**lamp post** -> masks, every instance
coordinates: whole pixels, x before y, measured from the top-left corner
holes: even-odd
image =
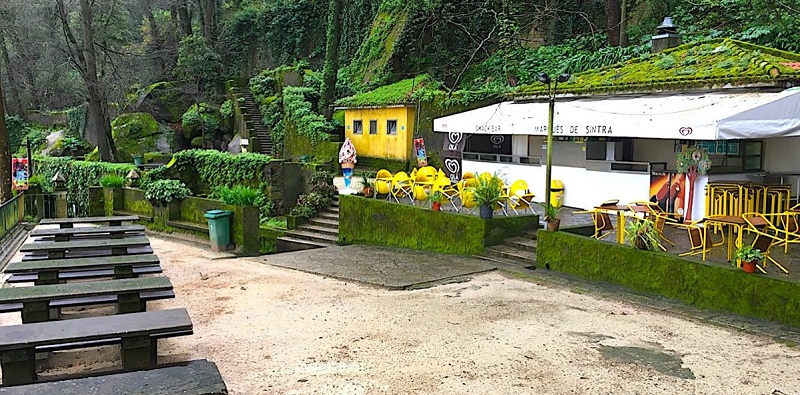
[[[538,81],[547,85],[548,91],[549,110],[548,115],[547,141],[546,146],[546,177],[545,200],[545,207],[550,207],[551,183],[552,142],[553,134],[553,124],[554,114],[555,96],[557,88],[559,82],[563,83],[569,80],[571,75],[566,73],[562,73],[556,77],[554,82],[547,73],[539,73],[537,76]]]

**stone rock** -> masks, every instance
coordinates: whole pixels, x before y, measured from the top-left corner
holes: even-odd
[[[46,142],[45,147],[42,152],[43,155],[48,156],[58,156],[61,154],[62,150],[59,143],[65,135],[66,131],[64,130],[59,130],[49,134],[46,138]]]
[[[232,154],[238,154],[242,152],[241,142],[241,138],[238,134],[228,143],[227,148],[228,152]]]

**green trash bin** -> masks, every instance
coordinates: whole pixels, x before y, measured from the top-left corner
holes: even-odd
[[[230,243],[230,218],[233,212],[225,210],[211,210],[206,212],[204,216],[208,221],[209,231],[212,251],[223,251],[227,250]]]

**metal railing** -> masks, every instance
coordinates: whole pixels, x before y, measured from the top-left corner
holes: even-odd
[[[0,229],[0,240],[8,234],[21,222],[22,218],[20,207],[20,201],[23,199],[21,194],[0,205],[0,222],[2,222],[2,226]]]
[[[504,155],[502,154],[476,153],[472,152],[463,152],[462,156],[463,160],[469,160],[482,162],[501,163],[540,166],[541,164],[541,157],[537,156]]]

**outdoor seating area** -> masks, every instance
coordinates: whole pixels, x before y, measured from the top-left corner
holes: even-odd
[[[442,169],[437,169],[431,166],[426,166],[418,169],[414,168],[410,174],[400,170],[394,174],[383,168],[376,173],[374,193],[376,197],[399,203],[430,207],[437,203],[442,209],[459,213],[473,214],[486,198],[490,198],[492,211],[507,216],[512,215],[533,214],[533,200],[534,196],[525,180],[515,180],[509,183],[497,174],[487,173],[464,173],[459,180],[454,182]],[[481,192],[489,189],[489,197]]]
[[[122,224],[133,220],[137,217],[118,216],[111,217],[68,218],[45,220],[31,232],[32,241],[22,246],[19,251],[27,254],[19,261],[9,263],[4,271],[12,287],[0,288],[0,313],[20,313],[22,324],[0,326],[0,354],[2,373],[1,394],[41,394],[60,393],[67,388],[75,393],[90,393],[89,389],[107,389],[110,393],[126,388],[125,393],[142,391],[142,384],[154,389],[150,393],[227,393],[219,372],[213,363],[203,360],[162,367],[158,363],[158,339],[194,334],[192,321],[186,309],[148,310],[149,301],[176,297],[170,279],[162,274],[159,258],[153,252],[142,226]],[[40,379],[40,372],[52,368],[48,362],[53,352],[117,345],[122,353],[115,372],[81,372],[78,377]],[[214,386],[213,392],[196,392],[191,385],[195,382],[205,391]]]

